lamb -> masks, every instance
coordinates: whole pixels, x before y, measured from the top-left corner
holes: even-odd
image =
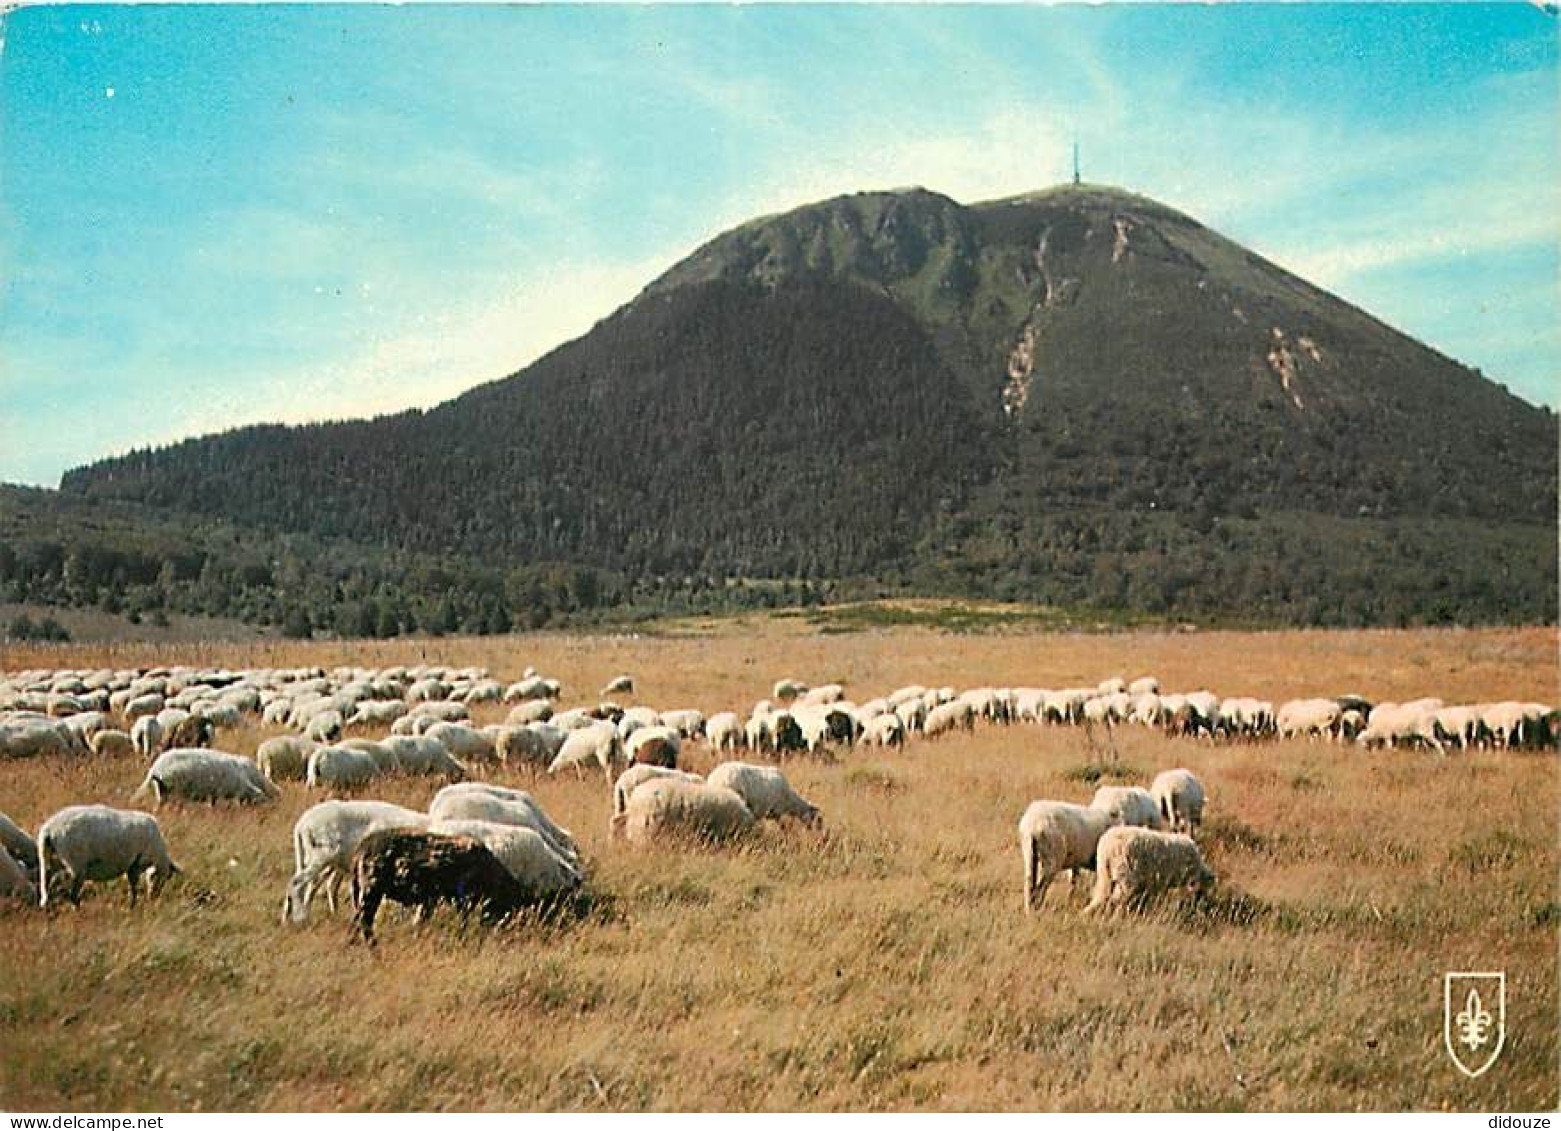
[[[1116,824],[1116,818],[1104,810],[1066,802],[1042,800],[1031,802],[1018,823],[1019,842],[1024,871],[1024,904],[1026,912],[1032,912],[1043,904],[1047,887],[1064,872],[1069,873],[1071,889],[1076,871],[1083,869],[1094,870],[1097,844],[1104,833]]]
[[[707,720],[705,734],[711,748],[718,752],[741,749],[744,742],[743,723],[735,712],[720,712],[713,715]]]
[[[122,730],[114,729],[102,729],[92,735],[89,745],[94,755],[101,758],[127,758],[135,756],[137,752],[130,735]]]
[[[682,740],[676,730],[666,726],[652,726],[636,729],[623,745],[630,765],[650,765],[668,768],[676,768]]]
[[[564,894],[579,887],[583,878],[576,861],[558,854],[540,833],[528,827],[475,820],[436,821],[429,831],[442,835],[468,836],[484,845],[529,892],[533,898],[543,899]]]
[[[465,915],[480,907],[484,921],[493,923],[522,908],[530,899],[528,891],[485,846],[473,838],[400,830],[389,830],[370,834],[359,845],[353,856],[351,893],[356,910],[353,923],[366,943],[374,944],[373,929],[379,906],[385,899],[419,908],[418,921],[427,921],[438,902],[453,902]]]
[[[351,858],[360,841],[370,833],[386,829],[426,830],[431,819],[425,814],[380,801],[328,801],[313,806],[300,816],[293,829],[295,872],[289,881],[283,907],[282,923],[302,923],[307,919],[313,896],[323,888],[331,911],[336,909],[335,891],[341,879],[351,874]]]
[[[261,803],[273,800],[279,795],[277,788],[261,771],[259,766],[249,758],[205,749],[175,748],[163,752],[152,764],[142,784],[131,797],[140,799],[150,793],[158,807],[169,797],[187,801],[210,801],[229,800],[241,803]]]
[[[1091,899],[1084,912],[1091,913],[1105,907],[1140,906],[1153,898],[1177,888],[1191,887],[1200,893],[1207,891],[1215,881],[1215,875],[1208,867],[1196,843],[1188,836],[1135,827],[1117,827],[1107,831],[1100,838],[1096,855],[1096,877]]]
[[[578,861],[579,853],[573,834],[555,823],[529,793],[483,783],[469,782],[445,787],[436,794],[429,807],[429,815],[435,821],[472,820],[530,828],[542,835],[554,851],[572,862]]]
[[[730,789],[669,778],[660,778],[640,784],[629,796],[624,811],[612,817],[611,830],[614,837],[624,837],[632,842],[645,842],[664,834],[691,836],[710,841],[730,839],[751,829],[756,819],[741,798]]]
[[[135,905],[141,879],[147,878],[149,894],[155,897],[169,878],[180,871],[171,858],[156,818],[141,812],[114,809],[101,805],[81,805],[64,808],[45,821],[38,833],[39,882],[38,886],[40,906],[48,907],[50,871],[63,875],[66,883],[65,895],[73,903],[79,903],[81,885],[86,881],[106,882],[125,877],[128,883],[131,907]]]
[[[277,736],[264,741],[257,750],[255,758],[257,764],[268,779],[274,782],[305,780],[310,757],[317,747],[315,743],[300,736]]]
[[[807,825],[822,826],[822,817],[819,810],[796,793],[782,773],[776,769],[742,762],[727,762],[715,767],[706,779],[710,786],[728,789],[739,796],[755,819],[795,817]]]
[[[626,811],[628,798],[637,787],[645,782],[659,778],[674,778],[696,783],[706,780],[700,775],[653,765],[637,764],[631,766],[621,774],[614,783],[613,794],[613,814],[616,816]]]
[[[29,904],[38,900],[38,892],[33,882],[20,865],[5,849],[0,848],[0,900],[18,900]]]
[[[1104,811],[1113,817],[1113,823],[1159,829],[1161,825],[1161,814],[1159,805],[1150,792],[1142,787],[1103,786],[1097,790],[1091,802],[1091,807]]]
[[[555,774],[564,769],[573,767],[578,775],[582,767],[595,763],[602,768],[605,774],[610,775],[614,765],[621,761],[622,747],[615,725],[599,721],[570,732],[548,769],[548,774]]]
[[[352,747],[338,745],[317,747],[309,756],[305,780],[309,789],[329,788],[341,791],[363,787],[380,774],[380,766],[369,753]]]
[[[1201,824],[1205,798],[1205,792],[1200,782],[1189,770],[1179,768],[1158,773],[1151,786],[1150,792],[1158,807],[1164,825],[1174,832],[1184,832],[1192,836]]]

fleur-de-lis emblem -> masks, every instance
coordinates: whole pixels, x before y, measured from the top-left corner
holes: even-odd
[[[1484,1009],[1477,989],[1471,988],[1467,996],[1463,1010],[1457,1014],[1454,1020],[1459,1030],[1459,1040],[1472,1051],[1484,1045],[1488,1039],[1493,1018],[1489,1011]]]
[[[1457,1068],[1469,1077],[1478,1077],[1487,1071],[1500,1055],[1506,1038],[1506,981],[1503,971],[1489,972],[1455,972],[1444,974],[1443,999],[1444,1010],[1443,1029],[1444,1046]]]

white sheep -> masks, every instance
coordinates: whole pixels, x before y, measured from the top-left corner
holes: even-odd
[[[712,749],[718,752],[741,749],[744,743],[744,730],[742,721],[736,713],[727,711],[714,714],[706,721],[705,736]]]
[[[1113,908],[1137,905],[1178,888],[1191,887],[1201,892],[1207,890],[1216,879],[1195,842],[1189,836],[1161,832],[1139,827],[1124,826],[1110,829],[1101,836],[1096,852],[1096,877],[1091,899],[1085,910],[1087,914],[1103,907]]]
[[[819,810],[796,793],[782,773],[774,768],[739,762],[726,762],[714,768],[706,779],[709,785],[730,790],[740,797],[755,819],[795,817],[809,825],[822,825],[822,817]]]
[[[454,819],[435,821],[429,831],[436,834],[471,837],[484,845],[527,890],[532,897],[542,898],[563,894],[580,887],[582,876],[575,861],[558,854],[540,833],[530,827],[477,820]]]
[[[600,694],[604,696],[616,694],[632,694],[635,690],[635,685],[633,677],[627,674],[621,674],[611,679],[603,688]]]
[[[467,782],[444,787],[432,800],[429,807],[429,816],[436,821],[473,820],[531,828],[543,836],[553,850],[570,861],[578,861],[579,853],[575,839],[570,831],[556,824],[529,793],[478,782]]]
[[[1105,811],[1114,818],[1114,823],[1138,826],[1158,829],[1162,825],[1159,805],[1149,791],[1139,786],[1103,786],[1098,788],[1091,802],[1091,807]]]
[[[671,727],[657,725],[636,728],[622,744],[625,757],[629,764],[648,764],[675,768],[681,752],[681,735]]]
[[[871,716],[863,728],[861,741],[865,744],[887,747],[902,746],[905,740],[906,728],[900,717],[894,713],[887,712]]]
[[[1043,800],[1031,802],[1017,825],[1023,867],[1025,908],[1028,913],[1043,904],[1047,887],[1065,871],[1069,874],[1070,890],[1074,885],[1074,874],[1081,869],[1094,870],[1097,844],[1102,835],[1116,824],[1116,819],[1104,810],[1068,802]]]
[[[730,789],[671,778],[660,778],[640,784],[629,796],[623,812],[612,817],[612,835],[624,837],[632,842],[648,841],[662,834],[693,836],[709,840],[724,840],[741,834],[752,828],[755,818],[740,796]]]
[[[101,805],[80,805],[64,808],[45,821],[38,832],[39,881],[38,886],[40,905],[47,908],[50,896],[50,873],[54,871],[56,887],[63,873],[66,898],[78,903],[82,883],[88,881],[105,882],[124,877],[128,882],[131,906],[135,904],[141,879],[146,876],[150,895],[156,896],[167,879],[180,871],[172,861],[157,820],[146,813],[115,809]]]
[[[143,757],[150,758],[160,750],[163,742],[163,727],[155,715],[144,715],[136,718],[131,730],[131,736],[136,752]]]
[[[341,737],[344,729],[345,721],[340,711],[331,709],[322,711],[310,717],[304,729],[305,736],[315,742],[323,744],[333,743]]]
[[[1189,770],[1178,768],[1158,773],[1149,789],[1158,807],[1164,825],[1174,832],[1185,832],[1192,836],[1201,824],[1205,798],[1205,792],[1200,782]]]
[[[460,723],[440,721],[424,732],[425,736],[439,741],[453,756],[464,764],[492,764],[499,760],[493,739],[481,731]]]
[[[257,764],[268,779],[274,782],[287,781],[300,781],[305,779],[310,756],[317,747],[314,742],[301,736],[285,735],[271,738],[261,743],[256,752],[255,759]]]
[[[622,760],[622,744],[615,725],[597,721],[569,733],[547,770],[550,775],[573,767],[577,774],[586,766],[597,765],[609,776],[615,764]]]
[[[137,753],[130,735],[122,730],[114,729],[102,729],[92,735],[89,745],[94,756],[102,758],[125,758],[134,757]]]
[[[392,804],[378,801],[327,801],[311,807],[294,823],[293,838],[295,872],[289,882],[284,900],[282,922],[300,923],[307,919],[314,894],[324,889],[330,909],[335,911],[337,887],[350,874],[352,855],[361,840],[372,832],[390,829],[426,830],[431,822],[427,815]]]
[[[466,769],[438,740],[424,736],[391,736],[380,744],[393,753],[401,773],[422,776],[441,776],[451,782],[458,782],[466,778]]]
[[[4,849],[0,847],[0,899],[17,900],[27,903],[32,903],[38,900],[38,892],[30,877],[26,874],[21,865]]]
[[[547,722],[554,713],[551,703],[544,699],[533,699],[521,703],[510,710],[505,719],[507,725],[519,727],[535,722]]]
[[[1280,739],[1331,734],[1336,731],[1343,712],[1337,700],[1314,698],[1288,701],[1280,705],[1275,716],[1275,727]]]
[[[8,816],[0,812],[0,848],[10,854],[29,876],[36,878],[38,871],[38,859],[35,839],[12,821]]]
[[[174,748],[160,754],[149,769],[143,782],[131,797],[136,800],[151,794],[157,807],[170,797],[186,801],[234,801],[242,803],[259,803],[273,800],[279,795],[276,787],[262,772],[254,761],[246,757],[199,748]]]
[[[655,765],[638,764],[629,766],[614,782],[613,793],[613,816],[625,812],[629,795],[640,785],[645,782],[659,778],[675,778],[697,783],[705,780],[701,775]]]
[[[347,790],[362,787],[381,774],[379,763],[368,752],[348,746],[319,746],[310,753],[305,778],[307,788]]]

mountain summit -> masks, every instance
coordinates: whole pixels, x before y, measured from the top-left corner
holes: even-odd
[[[712,577],[876,578],[893,586],[1048,599],[1116,600],[1177,608],[1178,593],[1230,586],[1285,603],[1276,574],[1296,563],[1335,586],[1362,552],[1402,554],[1404,522],[1445,547],[1452,590],[1478,580],[1477,547],[1508,537],[1551,563],[1548,598],[1538,576],[1521,588],[1553,611],[1557,452],[1554,416],[1161,203],[1108,187],[1071,185],[970,206],[922,189],[844,196],[744,224],[711,240],[586,334],[521,371],[428,411],[336,425],[248,428],[104,461],[66,473],[61,489],[408,550],[462,553],[486,561],[576,561],[633,575],[695,572]],[[1289,555],[1323,536],[1341,549],[1291,563]],[[1368,599],[1353,619],[1373,619]]]

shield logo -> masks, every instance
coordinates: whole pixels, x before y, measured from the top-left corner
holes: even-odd
[[[1472,1078],[1481,1076],[1494,1064],[1503,1047],[1505,1035],[1505,972],[1458,972],[1444,974],[1444,1044],[1453,1062],[1461,1072]]]

